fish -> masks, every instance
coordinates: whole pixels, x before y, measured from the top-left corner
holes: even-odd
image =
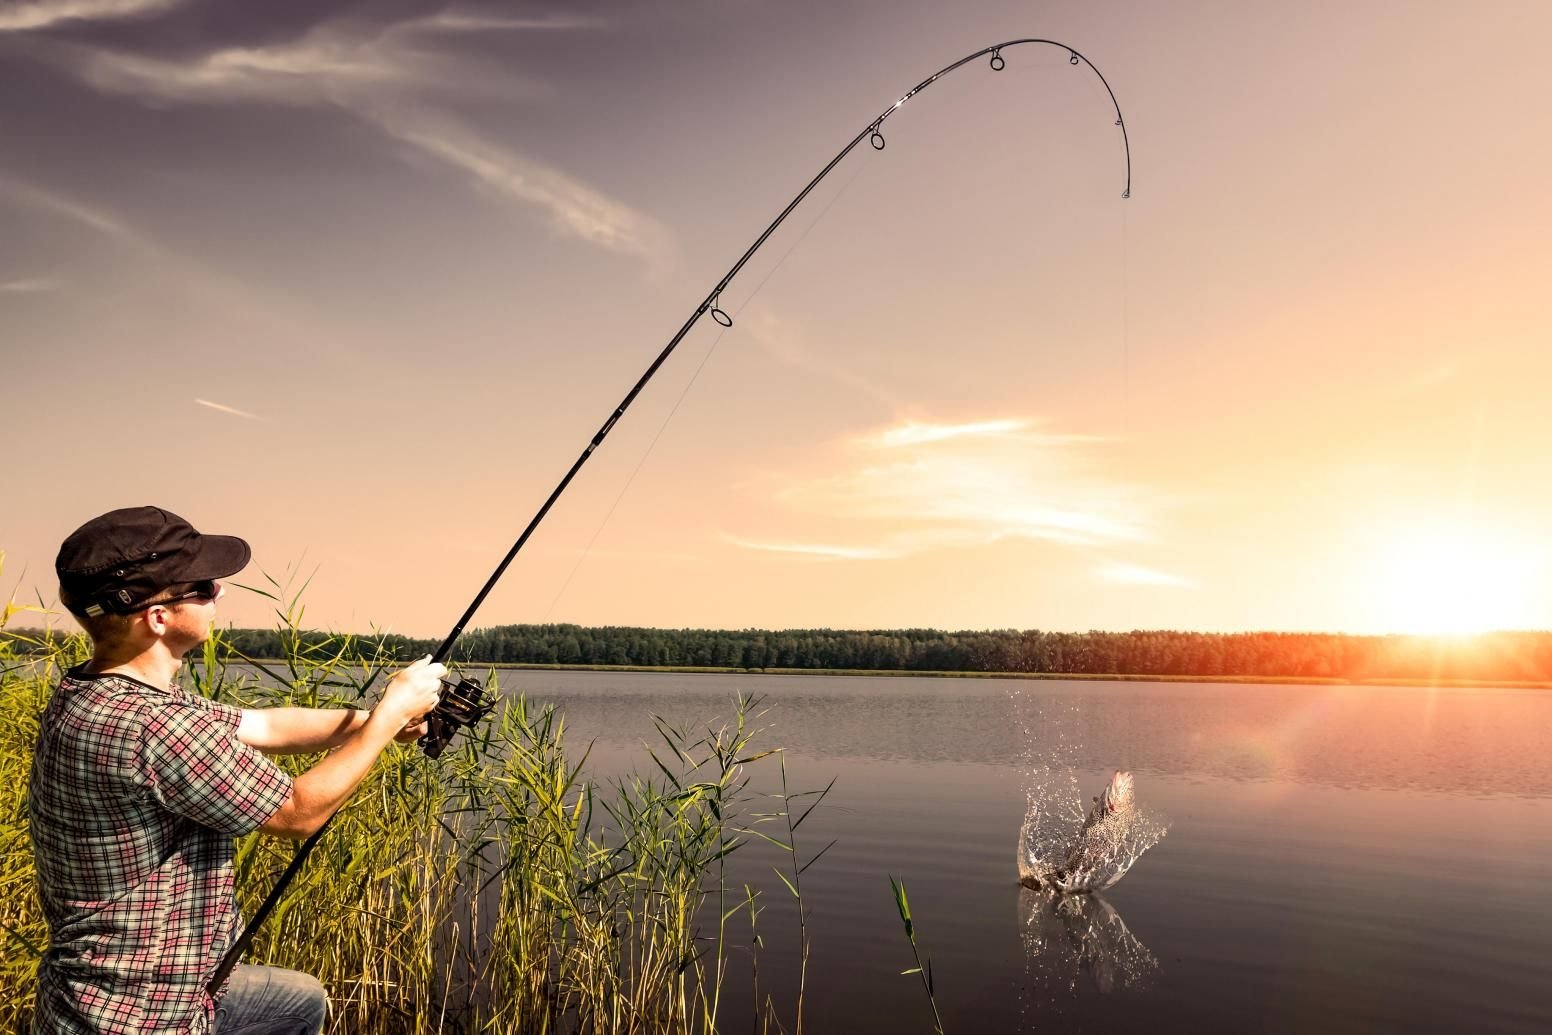
[[[1081,842],[1094,828],[1111,819],[1128,813],[1135,805],[1135,782],[1131,773],[1117,770],[1101,793],[1092,799],[1094,803],[1079,832],[1080,845],[1076,849],[1081,848]]]
[[[1094,797],[1093,805],[1080,830],[1062,868],[1053,875],[1052,885],[1063,890],[1082,890],[1093,885],[1093,881],[1102,866],[1115,870],[1115,857],[1121,829],[1133,813],[1135,806],[1135,782],[1130,772],[1117,770],[1100,794]],[[1097,886],[1104,887],[1119,879],[1130,865],[1129,861]]]
[[[1096,890],[1114,883],[1129,869],[1134,859],[1122,859],[1120,849],[1127,825],[1136,812],[1135,782],[1131,772],[1117,770],[1102,791],[1092,799],[1092,806],[1063,858],[1063,864],[1057,869],[1041,874],[1030,873],[1020,880],[1027,886],[1035,888],[1046,886],[1065,892]]]

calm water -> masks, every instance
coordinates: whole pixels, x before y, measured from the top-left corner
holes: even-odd
[[[812,1032],[931,1031],[931,1015],[917,978],[899,975],[912,961],[892,902],[888,874],[904,879],[949,1033],[1036,1031],[1549,1031],[1552,1018],[1552,692],[895,678],[520,672],[503,680],[564,709],[574,737],[595,739],[594,771],[620,771],[640,761],[652,714],[686,722],[729,716],[736,691],[763,693],[769,746],[784,745],[794,788],[836,787],[800,832],[808,854],[837,837],[838,844],[803,876],[812,942],[805,1017]],[[1100,899],[1063,912],[1016,883],[1015,845],[1034,768],[1056,752],[1074,759],[1083,788],[1095,794],[1114,767],[1135,772],[1140,802],[1171,820],[1170,834]],[[796,929],[790,897],[755,851],[739,867],[765,888],[761,990],[790,1005],[796,985]],[[741,1030],[749,1013],[747,979],[740,971],[724,1018],[727,1030]]]

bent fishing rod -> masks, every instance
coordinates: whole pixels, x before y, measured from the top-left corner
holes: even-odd
[[[1131,161],[1129,139],[1123,115],[1108,81],[1093,63],[1073,47],[1047,38],[1021,38],[984,47],[950,64],[922,80],[864,126],[779,213],[702,300],[596,432],[494,570],[431,657],[432,662],[445,662],[467,625],[547,514],[634,401],[697,323],[707,315],[724,329],[733,326],[733,319],[721,306],[721,295],[759,249],[813,191],[864,139],[878,152],[887,147],[882,125],[910,100],[944,76],[985,55],[991,71],[1001,72],[1007,65],[1002,52],[1021,45],[1052,46],[1066,52],[1071,66],[1087,66],[1102,83],[1115,111],[1114,125],[1121,130],[1126,170],[1123,200],[1131,196]],[[457,733],[478,723],[495,705],[479,681],[472,678],[444,679],[441,700],[427,717],[428,731],[418,742],[428,757],[436,758]],[[232,947],[226,952],[206,988],[214,996],[333,819],[332,814],[298,849],[294,857]]]

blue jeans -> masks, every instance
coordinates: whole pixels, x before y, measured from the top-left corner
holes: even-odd
[[[214,1028],[216,1035],[317,1035],[321,1032],[327,1009],[327,995],[321,983],[311,976],[296,971],[259,965],[239,964],[231,972],[227,993],[219,1000]]]

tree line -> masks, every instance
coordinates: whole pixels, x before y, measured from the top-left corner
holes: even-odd
[[[1466,638],[1391,635],[1376,636],[1312,633],[1210,633],[1174,631],[1064,632],[1005,630],[951,632],[929,629],[852,631],[831,629],[745,630],[680,629],[548,624],[499,626],[466,632],[455,649],[455,658],[469,663],[604,666],[706,667],[752,670],[812,669],[1053,674],[1281,677],[1552,682],[1552,632],[1504,632]],[[247,657],[272,658],[283,654],[283,630],[233,629],[225,637],[231,649]],[[432,652],[440,641],[391,635],[374,639],[387,655],[407,660]],[[330,634],[309,632],[298,634],[314,646],[327,643]]]
[[[1508,681],[1552,682],[1552,632],[1504,632],[1464,638],[1395,635],[1371,636],[1318,633],[1211,633],[1175,631],[1053,632],[1036,630],[944,631],[929,629],[867,630],[804,629],[774,630],[657,629],[640,627],[547,624],[498,626],[466,632],[455,648],[455,660],[476,664],[541,664],[594,666],[705,667],[751,670],[851,670],[1212,677]],[[220,639],[233,658],[277,659],[295,648],[329,650],[340,641],[340,634],[279,629],[229,629]],[[393,634],[355,637],[356,645],[394,659],[407,660],[433,652],[441,641]],[[15,638],[24,652],[34,631],[0,632]]]

